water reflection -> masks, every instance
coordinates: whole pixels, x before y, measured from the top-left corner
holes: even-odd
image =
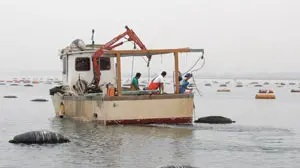
[[[95,123],[91,123],[75,121],[68,119],[53,118],[51,125],[52,129],[65,135],[70,138],[71,143],[66,147],[70,154],[68,160],[84,160],[83,158],[90,160],[89,164],[96,165],[100,164],[106,167],[128,167],[132,166],[132,161],[134,160],[136,167],[140,166],[145,167],[145,162],[149,159],[151,159],[152,165],[146,165],[150,167],[156,167],[159,165],[172,164],[176,163],[181,164],[189,164],[192,162],[191,149],[188,148],[184,142],[184,139],[189,139],[192,135],[192,129],[178,128],[151,127],[133,126],[110,126],[106,127]],[[77,155],[71,155],[75,153]]]

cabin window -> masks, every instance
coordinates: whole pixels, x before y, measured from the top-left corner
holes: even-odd
[[[63,57],[63,74],[67,74],[67,57]]]
[[[75,61],[75,70],[78,71],[89,71],[90,69],[90,58],[88,57],[78,57],[80,58],[76,58]]]
[[[100,71],[110,70],[111,69],[111,65],[110,58],[105,57],[101,57],[103,58],[100,58]]]

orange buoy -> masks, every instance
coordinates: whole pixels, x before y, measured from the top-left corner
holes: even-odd
[[[259,94],[256,94],[255,98],[258,99],[274,99],[277,97],[273,94],[261,93],[257,93]]]

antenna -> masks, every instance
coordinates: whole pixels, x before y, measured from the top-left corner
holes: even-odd
[[[94,50],[94,32],[95,32],[93,28],[92,31],[92,38],[91,36],[92,43],[92,47]]]

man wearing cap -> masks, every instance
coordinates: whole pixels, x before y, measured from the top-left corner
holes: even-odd
[[[185,92],[185,90],[193,90],[188,88],[187,88],[189,84],[188,80],[192,77],[192,74],[188,73],[185,75],[185,79],[180,81],[180,94],[184,94]]]

